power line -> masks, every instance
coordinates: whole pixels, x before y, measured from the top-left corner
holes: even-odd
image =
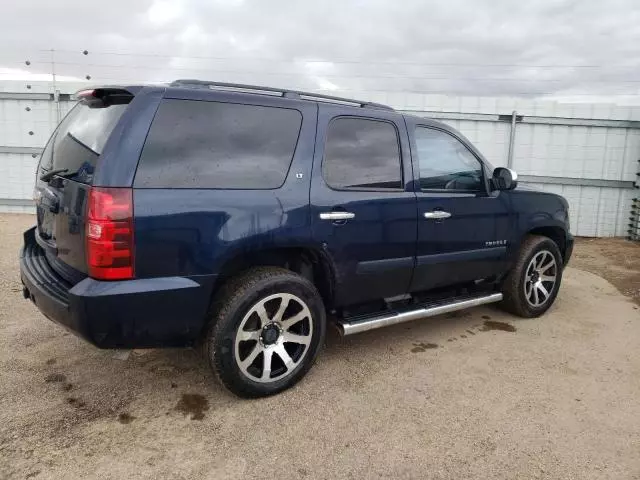
[[[452,75],[432,74],[426,73],[422,75],[387,75],[349,74],[327,74],[321,73],[316,75],[321,78],[338,79],[376,79],[399,80],[420,80],[475,81],[513,82],[524,83],[559,83],[566,82],[566,79],[549,79],[496,77],[484,76],[477,76],[473,77],[467,76],[457,77]],[[308,72],[276,72],[241,70],[223,70],[212,68],[197,68],[162,66],[123,65],[70,62],[55,62],[59,65],[99,68],[115,68],[137,70],[175,71],[194,72],[211,72],[219,74],[237,74],[273,76],[296,76],[315,75]],[[640,80],[604,79],[587,79],[582,78],[581,82],[594,83],[640,84]],[[37,64],[44,64],[44,62],[31,62]]]
[[[413,61],[409,62],[405,61],[373,61],[369,59],[312,59],[296,58],[287,60],[275,57],[262,57],[242,56],[238,57],[182,55],[174,55],[151,53],[141,53],[98,51],[88,51],[88,55],[107,55],[131,57],[145,57],[179,59],[218,60],[230,61],[231,60],[252,60],[270,62],[274,62],[293,63],[297,61],[308,63],[351,64],[364,65],[402,65],[425,66],[470,67],[512,67],[535,68],[589,68],[593,69],[608,68],[638,68],[638,65],[628,65],[624,66],[608,65],[591,65],[547,64],[507,63],[498,64],[476,63],[436,63]],[[74,53],[83,54],[83,52],[74,50],[60,50],[56,49],[56,52],[67,53]],[[39,49],[39,52],[51,51],[49,50]]]
[[[175,78],[170,72],[211,72],[217,75],[228,76],[244,76],[293,77],[299,85],[299,78],[306,78],[306,85],[322,79],[353,83],[348,80],[381,80],[398,83],[404,81],[432,83],[438,81],[459,82],[515,82],[522,84],[556,85],[562,91],[533,91],[515,92],[503,91],[495,92],[496,88],[489,88],[485,85],[485,95],[509,96],[579,96],[590,97],[637,96],[640,91],[594,92],[584,92],[570,93],[565,90],[587,84],[608,84],[622,86],[640,84],[640,80],[589,78],[582,77],[576,82],[561,78],[521,78],[490,76],[472,76],[443,72],[429,72],[419,75],[413,73],[409,75],[398,74],[390,75],[350,73],[319,73],[299,71],[285,72],[281,71],[277,72],[228,69],[179,67],[143,65],[128,65],[103,63],[87,63],[79,61],[57,62],[55,64],[86,69],[123,69],[132,70],[131,75],[103,76],[94,71],[87,71],[82,75],[94,82],[101,80],[108,80],[119,83],[149,83],[148,77],[155,74],[137,74],[138,71],[164,72],[161,76],[170,75]],[[590,68],[595,69],[636,68],[629,66],[579,65],[484,64],[397,62],[385,62],[345,60],[339,61],[311,60],[306,63],[331,63],[337,65],[366,65],[371,67],[378,65],[430,67],[434,66],[465,67],[501,67],[554,68]],[[91,55],[115,55],[132,58],[141,57],[151,57],[160,58],[238,61],[255,60],[293,64],[300,59],[287,60],[259,57],[242,57],[186,56],[146,53],[108,52],[99,51],[52,50],[57,53],[69,53]],[[367,88],[363,86],[358,88],[316,88],[317,91],[344,91],[398,94],[470,95],[478,95],[477,91],[473,92],[465,89],[434,89],[426,87],[416,90],[415,85],[409,89]],[[45,60],[33,62],[25,61],[28,67],[34,63],[48,66]],[[56,75],[78,76],[57,70]],[[52,49],[37,51],[51,55]],[[135,80],[125,80],[125,77],[135,78]]]
[[[605,93],[589,92],[545,91],[499,92],[494,92],[479,94],[476,92],[461,90],[453,90],[447,89],[443,90],[425,89],[420,90],[406,89],[356,88],[344,88],[339,86],[336,88],[320,88],[306,86],[299,89],[321,92],[356,92],[361,95],[368,93],[403,94],[435,95],[470,96],[474,97],[483,96],[520,96],[524,97],[547,96],[578,97],[637,97],[639,92],[607,92]],[[138,78],[129,78],[105,76],[97,76],[91,78],[90,84],[98,84],[102,81],[106,80],[114,83],[127,84],[142,84],[146,83],[163,84],[167,84],[172,83],[173,79],[156,80],[152,82]],[[297,88],[294,83],[290,88]]]
[[[468,67],[479,68],[509,68],[513,67],[522,68],[547,69],[633,69],[637,70],[640,65],[581,65],[559,64],[551,65],[516,63],[491,64],[477,63],[446,63],[379,61],[365,60],[328,60],[282,59],[271,57],[237,57],[203,56],[172,55],[149,53],[138,53],[91,51],[88,55],[114,55],[134,58],[139,57],[151,57],[156,58],[179,59],[214,60],[223,61],[247,61],[245,60],[286,63],[293,64],[297,62],[322,64],[326,63],[338,66],[343,65],[361,65],[374,66],[378,65],[401,66],[441,67],[464,68]],[[79,50],[54,50],[60,53],[73,53],[83,55]],[[96,65],[77,62],[65,62],[70,65],[76,64],[81,65]],[[16,55],[0,55],[0,58],[16,58]],[[174,69],[197,70],[197,68],[171,67]],[[51,49],[41,49],[36,52],[50,53]],[[103,66],[109,66],[117,68],[126,66],[104,64]],[[160,69],[162,67],[144,67],[140,66],[136,68]]]

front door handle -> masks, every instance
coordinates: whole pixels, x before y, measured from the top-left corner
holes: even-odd
[[[439,210],[434,210],[436,211],[424,212],[423,216],[427,219],[434,219],[436,220],[449,218],[451,217],[451,213]]]
[[[347,220],[355,218],[355,214],[351,212],[341,211],[334,211],[330,212],[323,212],[318,215],[321,220],[329,220],[333,221],[340,220]]]

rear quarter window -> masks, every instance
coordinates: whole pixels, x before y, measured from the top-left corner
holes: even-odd
[[[162,102],[155,117],[141,155],[134,185],[139,188],[209,188],[242,189],[272,189],[280,187],[284,182],[292,160],[301,127],[302,115],[298,110],[284,108],[202,101],[167,99]]]

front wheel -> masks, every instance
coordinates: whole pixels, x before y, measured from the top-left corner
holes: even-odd
[[[503,292],[504,298],[501,305],[508,311],[517,315],[528,318],[540,316],[551,307],[558,293],[561,282],[563,270],[562,256],[556,243],[549,238],[535,235],[528,235],[523,242],[515,265],[503,283]]]
[[[235,394],[245,397],[258,397],[274,394],[292,386],[300,380],[311,367],[324,340],[325,330],[325,313],[321,298],[313,284],[306,279],[290,271],[272,267],[263,267],[251,270],[230,282],[219,294],[214,305],[214,313],[205,344],[210,365],[222,383]]]

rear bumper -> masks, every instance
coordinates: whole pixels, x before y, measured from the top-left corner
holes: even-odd
[[[120,281],[99,281],[87,278],[71,286],[50,267],[42,250],[35,240],[35,228],[24,233],[24,245],[20,254],[20,268],[25,297],[31,299],[45,316],[100,348],[131,348],[188,346],[198,338],[204,328],[214,277],[205,276],[194,279],[183,277],[169,277]]]

